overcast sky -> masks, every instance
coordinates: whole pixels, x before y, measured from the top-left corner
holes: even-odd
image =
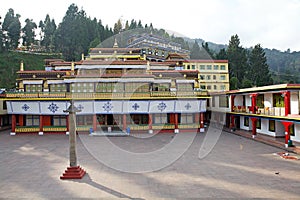
[[[0,8],[0,15],[3,19],[9,8],[13,8],[16,13],[20,14],[22,23],[28,18],[32,19],[38,24],[39,20],[44,20],[47,13],[56,20],[56,24],[60,23],[68,8],[71,3],[75,3],[79,7],[86,11],[87,15],[93,18],[101,19],[104,25],[108,24],[111,28],[120,17],[124,21],[133,19],[140,20],[144,24],[152,22],[155,28],[162,28],[176,32],[190,38],[201,38],[205,40],[221,44],[228,44],[231,35],[238,34],[240,38],[242,46],[249,47],[259,43],[265,48],[275,48],[284,51],[289,48],[293,51],[300,51],[300,0],[186,0],[174,1],[162,0],[76,0],[52,0],[48,1],[40,0],[2,0]]]

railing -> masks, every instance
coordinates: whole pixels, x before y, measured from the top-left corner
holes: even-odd
[[[63,132],[67,131],[67,127],[65,126],[44,126],[43,129],[44,132]]]
[[[40,128],[39,130],[39,127],[35,126],[18,126],[15,128],[15,132],[18,133],[22,132],[25,133],[39,132]]]
[[[285,108],[283,107],[266,107],[262,108],[256,107],[256,114],[259,114],[273,116],[285,116]],[[252,107],[240,106],[234,106],[233,108],[233,112],[246,113],[252,113]]]
[[[180,129],[195,129],[200,128],[200,124],[179,124],[178,127]]]
[[[95,99],[110,98],[114,99],[123,98],[148,98],[155,97],[153,98],[162,97],[174,97],[178,96],[183,97],[188,97],[207,96],[207,93],[203,92],[195,91],[179,91],[175,92],[165,91],[152,91],[150,92],[113,92],[101,93],[83,92],[79,93],[73,92],[74,93],[64,92],[21,92],[7,93],[4,95],[0,96],[0,97],[5,98],[51,98],[84,99]]]

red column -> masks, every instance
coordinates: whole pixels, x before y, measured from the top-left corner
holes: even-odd
[[[284,96],[285,111],[285,116],[288,116],[290,113],[290,109],[291,111],[290,106],[290,91],[287,91],[282,93]]]
[[[292,122],[282,121],[283,126],[284,124],[285,132],[285,145],[286,149],[288,146],[288,142],[290,139],[290,130],[289,129],[290,125],[294,124]]]
[[[123,114],[123,120],[122,118],[123,124],[123,131],[126,132],[127,130],[126,131],[127,126],[126,122],[127,118],[126,120],[126,114]]]
[[[254,93],[250,95],[252,98],[251,100],[252,104],[251,103],[252,109],[252,113],[255,114],[256,114],[256,98],[258,94],[256,93]]]
[[[19,126],[24,126],[24,115],[19,115]]]
[[[97,129],[97,116],[95,113],[93,116],[93,131],[96,131]]]
[[[148,127],[149,131],[149,134],[152,134],[153,133],[152,126],[153,123],[152,114],[150,114],[148,115],[148,119],[149,129]]]
[[[205,131],[204,128],[204,113],[201,112],[200,115],[200,119],[199,117],[200,123],[200,132],[204,132]]]
[[[11,131],[10,135],[15,135],[16,134],[15,130],[16,132],[16,116],[14,113],[12,116],[12,122]]]
[[[67,132],[66,130],[66,135],[69,135],[69,115],[66,115],[66,126]]]
[[[40,115],[39,120],[39,133],[37,134],[42,135],[43,135],[43,115]]]
[[[230,128],[234,128],[235,126],[235,116],[233,115],[230,116],[231,118]]]
[[[178,124],[178,113],[175,113],[175,128],[174,133],[179,133]]]
[[[250,118],[252,122],[252,138],[255,138],[256,136],[256,128],[257,118]]]
[[[231,95],[231,112],[235,111],[234,110],[233,107],[234,109],[234,100],[236,96],[235,95]]]

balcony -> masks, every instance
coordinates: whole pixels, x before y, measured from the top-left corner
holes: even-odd
[[[256,114],[266,115],[271,116],[285,116],[285,108],[283,107],[266,107],[262,108],[256,107]],[[234,106],[233,108],[233,112],[243,113],[247,113],[251,114],[252,112],[252,107],[250,106]]]

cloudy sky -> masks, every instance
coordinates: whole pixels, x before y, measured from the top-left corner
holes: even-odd
[[[68,8],[71,3],[75,3],[79,8],[83,8],[90,17],[102,20],[103,24],[107,24],[111,27],[120,18],[124,21],[133,19],[142,20],[143,24],[152,22],[155,28],[163,28],[181,34],[190,38],[201,38],[205,40],[221,44],[228,44],[231,35],[238,34],[240,38],[242,46],[249,47],[259,43],[265,48],[275,48],[284,51],[289,48],[293,51],[300,51],[300,0],[187,0],[183,1],[171,0],[102,0],[52,0],[48,1],[38,0],[5,0],[1,2],[0,11],[0,16],[2,16],[2,21],[9,8],[13,8],[16,13],[20,14],[22,23],[28,18],[32,19],[38,24],[39,21],[44,19],[47,13],[55,20],[57,24],[60,23]]]

